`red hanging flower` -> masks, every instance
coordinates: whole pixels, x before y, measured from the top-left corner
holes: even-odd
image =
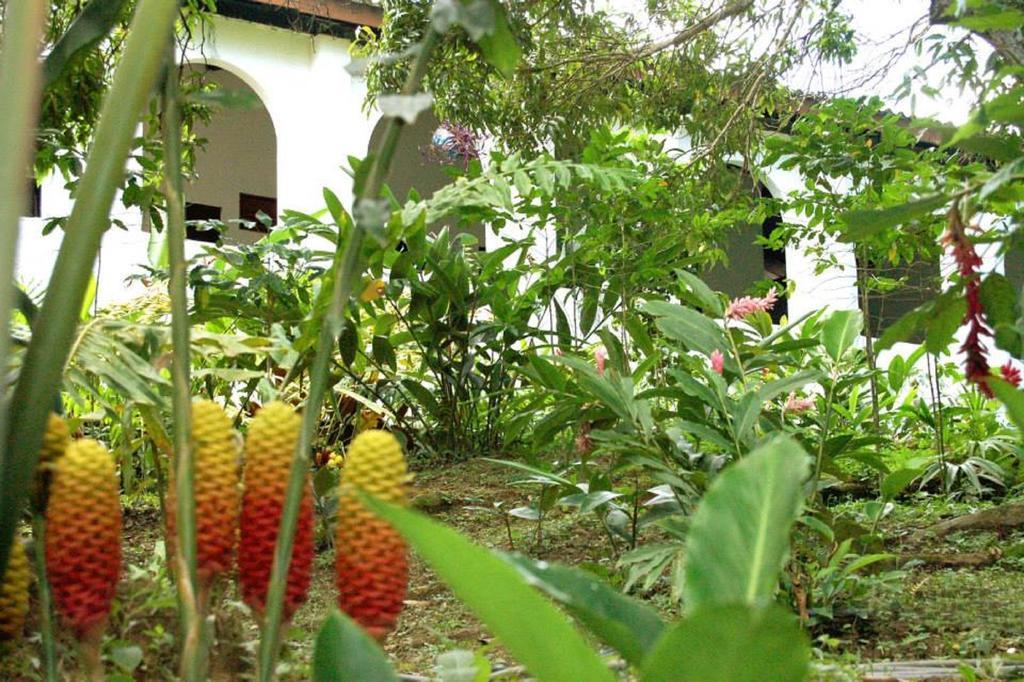
[[[1022,374],[1020,368],[1013,366],[1012,362],[1008,361],[1000,368],[1003,379],[1015,387],[1020,387],[1022,380]]]
[[[967,309],[963,322],[968,328],[966,339],[960,349],[965,356],[964,372],[967,380],[975,383],[986,397],[993,397],[989,382],[991,372],[987,354],[987,348],[982,341],[982,336],[991,336],[993,332],[986,326],[984,310],[980,298],[980,276],[979,271],[982,261],[966,232],[957,207],[955,206],[949,211],[949,226],[942,240],[943,245],[948,247],[957,265],[963,284]]]

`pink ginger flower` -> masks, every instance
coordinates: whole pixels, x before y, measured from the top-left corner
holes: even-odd
[[[1022,374],[1020,368],[1013,366],[1012,362],[1008,361],[1000,368],[1002,377],[1004,380],[1016,387],[1020,387],[1022,379]]]
[[[575,442],[578,454],[581,456],[587,456],[593,449],[593,441],[590,434],[592,425],[588,420],[580,424]]]
[[[723,374],[724,368],[724,356],[721,351],[716,349],[709,355],[712,370],[718,374]]]
[[[744,297],[731,300],[724,314],[727,319],[740,320],[756,312],[761,311],[766,312],[772,310],[778,299],[776,291],[772,288],[765,296],[760,298],[752,297]]]
[[[600,376],[604,376],[607,357],[606,350],[602,347],[598,347],[595,351],[595,362],[598,373]]]
[[[793,391],[788,396],[784,406],[785,411],[797,414],[804,412],[810,409],[814,406],[814,399],[809,397],[805,398],[798,397]]]

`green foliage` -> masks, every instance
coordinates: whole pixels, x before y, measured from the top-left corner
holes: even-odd
[[[572,628],[558,611],[529,587],[515,568],[446,527],[413,512],[371,501],[373,510],[394,525],[447,584],[502,641],[505,646],[540,680],[613,680],[613,676],[599,656],[591,650],[579,633]]]
[[[665,625],[653,609],[627,597],[598,578],[583,571],[560,565],[537,561],[521,556],[512,556],[508,559],[522,572],[528,582],[565,607],[591,631],[618,651],[630,664],[639,665],[665,630]]]
[[[808,678],[809,646],[794,617],[779,607],[759,609],[741,605],[699,609],[688,616],[665,635],[644,663],[642,680],[656,682],[690,682],[705,681],[728,682],[755,682],[768,679],[784,682],[796,682]]]
[[[779,573],[787,557],[789,530],[800,513],[803,483],[809,472],[808,458],[794,441],[782,438],[770,442],[727,469],[708,490],[692,518],[687,536],[686,578],[683,593],[684,603],[690,614],[708,605],[739,604],[757,607],[770,602],[777,587]]]
[[[383,682],[396,682],[399,678],[388,662],[386,656],[379,646],[366,632],[343,613],[334,610],[325,620],[317,636],[313,659],[313,682],[358,682],[362,680],[379,680]]]

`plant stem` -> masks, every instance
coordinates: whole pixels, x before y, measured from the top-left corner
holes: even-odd
[[[9,428],[0,468],[0,566],[6,565],[10,544],[23,509],[37,461],[47,419],[61,387],[64,365],[78,325],[83,300],[103,235],[110,225],[109,213],[116,192],[123,179],[125,163],[143,109],[161,72],[166,42],[172,31],[178,11],[178,0],[138,0],[124,50],[105,101],[57,259],[10,404]],[[9,3],[8,12],[26,4],[21,1]],[[3,91],[0,101],[17,95]],[[6,30],[6,37],[19,31]]]
[[[162,102],[162,118],[164,157],[164,193],[166,198],[169,266],[169,295],[171,303],[171,333],[173,357],[171,368],[173,386],[174,450],[175,525],[177,530],[176,547],[176,574],[183,633],[181,660],[181,677],[191,682],[201,680],[204,663],[203,629],[196,561],[197,547],[194,487],[195,467],[191,436],[190,334],[187,294],[187,262],[184,251],[185,235],[184,204],[181,163],[181,127],[178,86],[179,75],[174,62],[173,43],[170,42]]]
[[[36,512],[33,516],[33,521],[32,525],[37,585],[39,604],[39,615],[44,678],[48,682],[57,682],[58,678],[56,647],[54,632],[52,602],[52,596],[46,570],[45,551],[45,519],[42,513]]]
[[[345,310],[357,279],[360,275],[364,228],[359,224],[353,224],[347,241],[339,237],[338,248],[345,249],[335,264],[335,275],[330,304],[324,315],[315,356],[310,372],[310,388],[303,414],[299,439],[294,453],[274,556],[274,561],[266,599],[265,616],[260,640],[257,676],[261,682],[268,682],[273,678],[280,645],[280,631],[285,585],[291,558],[300,503],[306,481],[309,456],[327,386],[330,363],[339,336],[346,322]],[[367,161],[371,165],[363,187],[356,186],[356,204],[366,198],[377,199],[380,195],[404,124],[400,118],[388,118],[379,147]],[[416,93],[425,74],[429,59],[439,40],[439,34],[429,27],[400,94],[408,96]]]
[[[823,461],[825,444],[830,430],[832,414],[832,406],[837,378],[837,372],[834,368],[826,397],[826,403],[825,420],[822,429],[817,453],[811,495],[813,499],[817,499],[819,492],[818,488]]]
[[[26,203],[25,183],[33,152],[42,78],[39,50],[49,6],[44,0],[21,0],[10,4],[6,9],[4,39],[0,56],[0,151],[0,219],[0,276],[0,367],[6,368],[9,348],[9,323],[12,302],[16,248],[20,222]],[[3,574],[20,507],[20,502],[9,508],[4,504],[0,511],[4,520],[0,527],[0,575]],[[0,472],[8,468],[7,427],[6,380],[0,383]],[[0,495],[5,488],[0,480]]]

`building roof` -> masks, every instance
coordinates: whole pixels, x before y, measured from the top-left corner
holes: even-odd
[[[364,26],[376,29],[381,26],[383,12],[379,7],[349,0],[217,0],[217,14],[317,35],[325,34],[346,38],[353,37],[357,29]]]

